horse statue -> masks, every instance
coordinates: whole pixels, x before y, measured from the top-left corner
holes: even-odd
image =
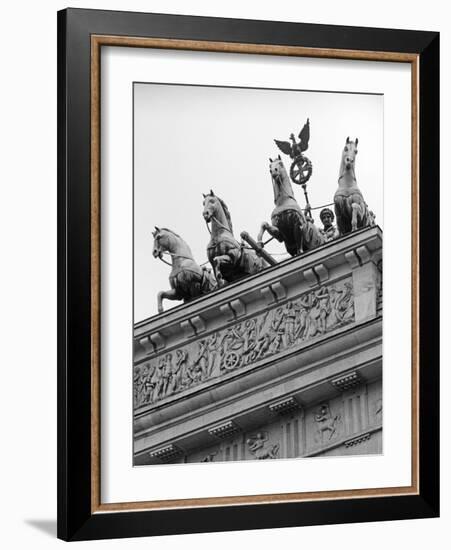
[[[272,212],[271,217],[271,224],[267,222],[263,222],[257,238],[260,246],[263,246],[262,240],[265,231],[280,242],[284,242],[287,251],[292,257],[315,248],[325,242],[324,236],[309,217],[306,217],[300,206],[295,199],[289,176],[279,154],[278,159],[272,160],[270,157],[270,171],[273,187],[275,208]]]
[[[337,226],[340,236],[374,224],[374,215],[369,209],[357,184],[355,173],[355,159],[357,154],[358,138],[353,141],[348,137],[347,138],[342,154],[338,184],[338,188],[334,196],[334,204]]]
[[[163,254],[168,254],[173,262],[168,264],[172,267],[169,277],[170,290],[159,292],[157,298],[158,310],[159,314],[163,312],[162,299],[175,300],[183,300],[185,303],[197,297],[214,290],[217,286],[216,282],[210,270],[197,264],[188,245],[180,236],[170,229],[155,227],[155,231],[152,234],[154,238],[153,251],[153,256],[167,263],[163,258]]]
[[[234,237],[232,223],[230,213],[226,204],[222,199],[216,196],[211,189],[209,194],[203,194],[204,199],[203,204],[203,216],[207,224],[211,223],[211,238],[207,248],[207,256],[213,268],[214,273],[219,286],[235,281],[244,276],[258,272],[266,266],[264,260],[253,250],[239,243]]]

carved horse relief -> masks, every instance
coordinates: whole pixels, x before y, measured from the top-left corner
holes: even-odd
[[[351,141],[348,136],[342,154],[338,184],[338,188],[334,196],[334,203],[337,226],[340,235],[344,235],[351,232],[374,224],[374,215],[370,212],[361,192],[357,185],[355,173],[355,161],[357,153],[358,137],[355,141]]]
[[[163,312],[163,307],[162,303],[163,299],[174,300],[181,300],[187,302],[201,295],[208,293],[216,288],[216,282],[210,270],[197,264],[187,243],[178,235],[170,229],[155,227],[155,231],[152,234],[154,238],[153,251],[153,256],[166,262],[163,258],[164,253],[169,255],[172,260],[169,281],[171,289],[166,291],[160,291],[157,298],[159,314]]]
[[[291,256],[295,256],[307,251],[311,250],[324,243],[324,237],[312,221],[306,218],[295,198],[289,177],[279,154],[278,159],[272,160],[270,157],[270,171],[273,187],[275,207],[271,215],[271,225],[267,222],[263,222],[258,236],[259,246],[263,246],[262,242],[265,231],[278,240],[284,243],[287,251]]]
[[[244,276],[258,272],[266,266],[265,262],[259,257],[255,251],[246,247],[234,238],[231,217],[227,206],[223,200],[216,196],[211,189],[210,194],[204,195],[204,203],[203,216],[207,224],[211,223],[211,238],[207,248],[207,256],[212,266],[219,285],[222,286],[226,282],[230,283]]]

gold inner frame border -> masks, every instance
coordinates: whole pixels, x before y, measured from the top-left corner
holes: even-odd
[[[419,55],[410,53],[351,50],[258,44],[135,37],[107,35],[91,35],[91,251],[91,513],[192,508],[219,506],[242,505],[314,501],[414,495],[419,494],[419,268]],[[412,176],[411,197],[412,219],[412,264],[411,268],[412,282],[411,300],[412,304],[412,386],[411,391],[412,413],[411,423],[412,437],[411,461],[412,467],[411,486],[291,493],[162,500],[133,502],[101,503],[100,472],[100,190],[101,183],[100,164],[101,145],[100,140],[100,86],[101,76],[100,55],[102,46],[127,47],[270,55],[409,63],[411,67],[411,99],[412,103],[411,122],[412,131],[411,142],[411,170]]]

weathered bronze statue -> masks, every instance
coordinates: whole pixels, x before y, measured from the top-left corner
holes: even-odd
[[[320,213],[320,219],[324,227],[320,230],[324,237],[325,242],[329,242],[340,236],[336,227],[333,223],[335,217],[333,212],[328,208],[323,208]]]
[[[274,160],[270,159],[270,171],[273,187],[275,208],[272,212],[271,217],[271,225],[267,222],[263,222],[257,239],[262,247],[262,242],[265,231],[278,240],[285,243],[286,250],[292,256],[294,256],[315,248],[324,243],[324,237],[309,216],[305,216],[301,208],[295,198],[289,177],[280,156]]]
[[[334,204],[338,230],[341,236],[351,232],[374,224],[374,215],[370,212],[361,192],[357,185],[355,173],[355,161],[357,153],[358,137],[355,141],[351,141],[348,136],[342,154],[338,184],[338,188],[334,196]]]
[[[213,268],[218,285],[222,286],[227,282],[232,282],[244,276],[260,271],[266,265],[263,259],[257,255],[255,251],[238,242],[234,237],[231,217],[227,206],[223,200],[216,196],[211,189],[209,194],[204,195],[204,204],[203,216],[207,224],[211,223],[211,238],[207,248],[207,256]]]
[[[177,234],[169,229],[155,227],[155,231],[152,234],[154,238],[153,251],[153,256],[162,260],[165,253],[173,260],[169,264],[172,268],[169,276],[170,290],[159,292],[157,297],[159,314],[163,312],[162,299],[189,301],[194,298],[207,293],[216,288],[217,284],[210,270],[197,264],[187,243]]]

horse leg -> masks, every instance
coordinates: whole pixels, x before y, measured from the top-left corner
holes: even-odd
[[[260,231],[257,237],[257,241],[259,245],[263,247],[263,242],[262,242],[265,231],[267,232],[273,237],[280,241],[282,241],[282,237],[280,232],[278,228],[277,227],[272,225],[267,222],[263,222],[261,225]]]
[[[163,312],[163,307],[162,303],[163,299],[174,300],[175,300],[179,299],[177,293],[175,289],[171,289],[167,291],[160,291],[157,296],[158,312],[161,313]]]
[[[359,213],[361,217],[361,215],[362,211],[360,205],[356,203],[352,203],[351,208],[352,206],[352,218],[351,223],[352,231],[356,231],[358,227],[358,225]]]
[[[227,264],[231,264],[232,262],[230,256],[226,255],[219,255],[221,256],[216,256],[213,260],[216,279],[218,283],[218,286],[221,287],[225,285],[225,281],[222,274],[222,265]]]

